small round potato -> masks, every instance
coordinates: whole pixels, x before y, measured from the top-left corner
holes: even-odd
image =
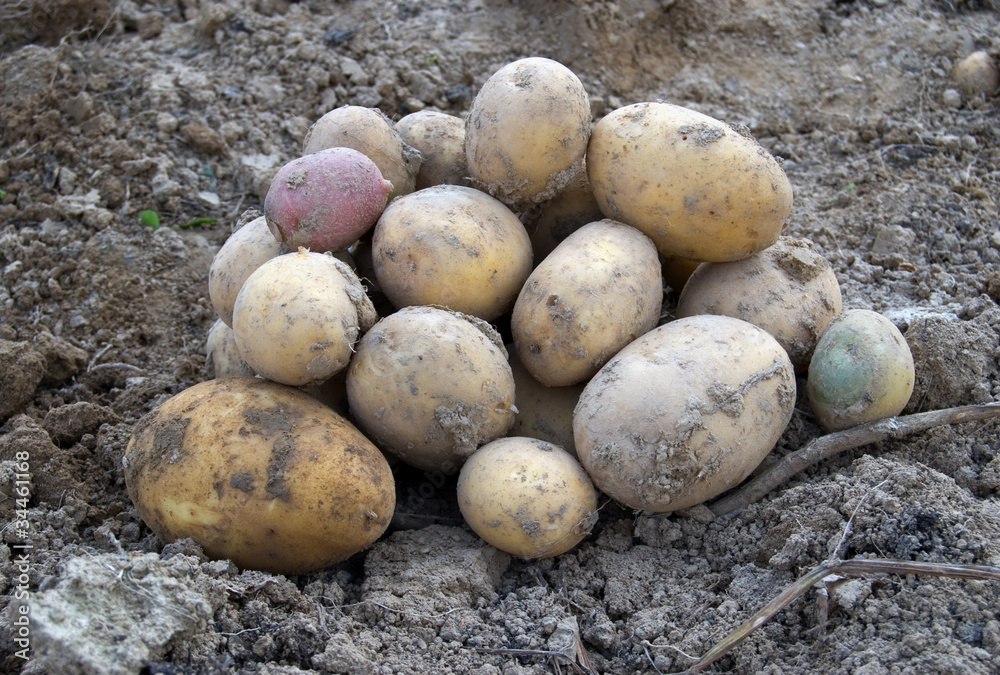
[[[501,202],[476,189],[451,185],[440,185],[415,192],[398,199],[387,207],[375,227],[372,243],[372,258],[376,277],[383,292],[397,308],[413,305],[436,305],[492,321],[509,310],[533,266],[530,240],[520,220]]]
[[[209,296],[216,313],[225,324],[231,327],[233,323],[233,310],[237,296],[247,278],[263,263],[282,253],[282,244],[271,233],[265,217],[261,215],[232,233],[216,254],[209,269]]]
[[[915,367],[910,349],[898,328],[885,317],[875,311],[855,309],[846,311],[833,319],[820,338],[809,366],[807,380],[807,392],[811,406],[822,428],[829,432],[841,430],[886,417],[898,415],[909,401],[915,383]]]
[[[521,436],[539,439],[559,446],[575,457],[576,455],[573,434],[573,412],[583,390],[583,384],[560,387],[548,387],[535,380],[520,361],[512,345],[508,345],[509,361],[514,379],[515,389],[515,403],[517,411],[513,425],[509,431],[507,436]]]
[[[651,240],[636,229],[608,219],[583,226],[565,239],[531,274],[518,295],[511,318],[512,333],[518,356],[526,369],[543,385],[555,387],[576,384],[589,379],[619,350],[634,339],[655,327],[659,319],[663,296],[661,271],[657,252]]]
[[[587,167],[594,194],[605,216],[635,226],[653,239],[662,255],[709,262],[737,261],[776,242],[792,208],[792,186],[777,161],[743,128],[738,128],[686,108],[659,101],[633,104],[611,112],[595,125],[587,151]]]
[[[581,227],[604,218],[590,186],[584,166],[563,190],[554,197],[538,206],[525,222],[531,240],[536,264],[543,260],[556,246]]]
[[[220,319],[214,323],[209,332],[206,344],[206,360],[208,368],[212,371],[215,379],[231,377],[253,377],[255,374],[242,358],[235,340],[234,331]]]
[[[987,51],[976,51],[967,55],[956,64],[951,73],[951,78],[961,93],[966,97],[981,96],[993,96],[1000,87],[1000,70],[992,56]]]
[[[697,505],[737,485],[754,470],[774,446],[790,420],[796,397],[796,384],[792,365],[784,349],[766,331],[741,320],[724,316],[700,315],[666,323],[632,342],[607,363],[586,386],[575,411],[574,432],[578,457],[598,488],[627,507],[656,512],[674,511]]]
[[[345,559],[371,545],[386,530],[394,511],[395,495],[393,474],[381,452],[345,419],[295,388],[252,378],[211,380],[195,385],[170,398],[138,423],[125,452],[123,466],[129,495],[142,519],[164,543],[190,537],[199,543],[210,558],[232,560],[238,567],[280,574],[299,574],[317,570]]]
[[[553,557],[572,549],[587,535],[598,520],[596,493],[592,481],[577,460],[560,447],[533,438],[506,437],[488,443],[475,452],[464,465],[459,476],[457,491],[460,510],[467,523],[483,540],[494,547],[521,558],[536,559]]]
[[[679,295],[682,291],[693,272],[701,264],[696,261],[688,260],[681,258],[661,256],[661,266],[665,285],[674,291],[674,293]]]
[[[715,314],[735,317],[761,327],[775,337],[788,353],[797,372],[805,374],[817,340],[831,319],[842,311],[842,298],[837,278],[829,262],[804,240],[782,237],[772,246],[743,260],[723,263],[702,263],[690,276],[679,299],[676,314],[678,318],[702,314]]]
[[[330,147],[347,147],[358,151],[369,157],[378,168],[383,178],[392,183],[392,190],[388,196],[389,201],[398,196],[412,192],[415,188],[415,181],[421,161],[420,152],[405,143],[390,119],[378,109],[359,106],[342,106],[328,112],[313,124],[307,132],[303,145],[303,155],[308,155]]]
[[[512,424],[514,415],[514,381],[499,334],[486,322],[451,311],[430,307],[407,307],[379,321],[360,341],[347,373],[347,393],[351,411],[360,427],[384,449],[396,455],[408,464],[427,471],[455,472],[480,445],[504,435]]]
[[[486,81],[473,101],[465,126],[465,148],[469,170],[474,181],[494,196],[510,205],[541,202],[554,196],[567,185],[583,164],[591,125],[591,111],[587,94],[579,78],[564,65],[546,58],[532,57],[512,62],[501,68]]]
[[[300,249],[297,253],[284,254],[268,261],[250,275],[237,297],[234,310],[234,328],[236,343],[245,362],[262,377],[288,385],[301,386],[322,383],[346,367],[358,339],[377,319],[374,308],[356,275],[347,264],[332,256]]]
[[[415,183],[416,190],[442,184],[469,185],[469,175],[464,146],[465,138],[464,119],[441,112],[425,109],[407,115],[398,120],[395,125],[405,143],[418,150],[423,158]]]

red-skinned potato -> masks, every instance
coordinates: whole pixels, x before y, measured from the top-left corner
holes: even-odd
[[[238,567],[280,574],[299,574],[314,571],[345,559],[371,545],[387,529],[395,506],[394,476],[381,452],[348,421],[298,389],[255,378],[214,379],[195,385],[167,400],[136,425],[123,459],[126,487],[140,517],[164,543],[188,537],[199,543],[207,555],[216,559],[230,558]]]

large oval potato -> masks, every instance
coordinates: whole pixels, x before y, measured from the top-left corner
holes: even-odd
[[[551,198],[565,187],[582,166],[590,133],[591,113],[588,96],[579,78],[564,65],[547,58],[531,57],[512,62],[499,69],[486,81],[475,97],[466,121],[465,134],[466,158],[472,178],[489,193],[508,204],[539,202]]]
[[[518,357],[533,377],[546,386],[567,386],[587,380],[624,346],[656,325],[659,319],[663,296],[660,264],[656,249],[650,239],[634,228],[606,219],[586,225],[570,235],[532,272],[517,297],[511,319],[512,333]]]
[[[422,470],[454,473],[480,445],[504,435],[512,424],[514,413],[514,385],[510,367],[499,334],[485,321],[439,308],[427,307],[407,307],[379,321],[360,341],[347,373],[347,393],[351,411],[360,427],[384,449],[398,456],[405,462]]]
[[[634,226],[651,237],[662,255],[702,261],[721,262],[741,259],[776,242],[792,208],[792,187],[777,161],[745,131],[687,108],[660,101],[633,104],[611,112],[594,126],[587,152],[587,167],[593,192],[606,216]]]
[[[320,384],[346,368],[358,339],[377,319],[374,308],[358,278],[347,264],[333,256],[302,250],[279,256],[268,261],[250,275],[240,291],[234,307],[234,330],[236,343],[244,360],[257,374],[274,381],[293,386]]]
[[[124,455],[125,484],[140,517],[161,540],[167,543],[190,536],[214,559],[229,558],[240,567],[284,574],[307,573],[340,561],[368,547],[385,531],[393,515],[395,500],[394,479],[384,456],[357,428],[331,410],[294,388],[254,378],[208,380],[185,390],[164,402],[137,424]]]
[[[703,315],[677,320],[654,329],[622,349],[585,387],[574,416],[574,434],[578,456],[599,489],[630,508],[661,512],[685,509],[712,498],[743,481],[772,449],[791,418],[796,395],[795,373],[786,352],[767,332],[742,320],[723,316]]]
[[[676,314],[678,318],[702,314],[715,314],[735,317],[761,327],[777,339],[788,353],[798,373],[805,373],[819,337],[834,316],[842,311],[842,297],[836,276],[829,262],[804,240],[782,237],[773,245],[742,260],[722,263],[703,263],[691,274],[679,298]]]
[[[491,321],[509,310],[532,268],[532,250],[527,232],[515,214],[500,201],[476,189],[451,185],[441,185],[424,189],[399,198],[387,207],[375,227],[372,242],[372,258],[375,274],[382,291],[397,308],[413,305],[436,305]]]
[[[237,296],[243,284],[252,273],[265,262],[281,254],[283,250],[281,242],[272,235],[265,217],[261,215],[232,233],[213,258],[209,271],[209,296],[216,313],[225,324],[231,327],[233,323],[233,310]]]
[[[808,369],[807,392],[811,406],[822,428],[829,432],[841,430],[878,419],[898,415],[905,407],[912,393],[915,381],[915,367],[911,351],[903,335],[889,319],[874,311],[855,309],[846,311],[833,319],[820,337]]]
[[[460,510],[468,525],[487,543],[510,554],[528,559],[550,558],[568,551],[579,543],[597,522],[597,496],[592,481],[577,460],[560,447],[533,438],[507,437],[486,443],[466,461],[459,475],[457,493]]]

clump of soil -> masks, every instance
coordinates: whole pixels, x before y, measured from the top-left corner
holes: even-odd
[[[454,502],[454,478],[397,467],[400,507],[393,530],[367,552],[315,574],[284,578],[209,560],[190,540],[164,546],[139,519],[124,489],[121,456],[135,423],[161,401],[208,377],[204,343],[215,316],[207,292],[208,265],[244,211],[260,205],[274,171],[298,155],[310,123],[340,104],[377,107],[392,119],[426,107],[464,116],[478,87],[499,67],[517,58],[546,55],[579,74],[596,119],[624,104],[664,99],[745,127],[782,162],[796,195],[785,234],[810,240],[834,267],[847,307],[881,311],[903,330],[916,359],[917,385],[908,412],[997,400],[1000,395],[1000,235],[997,225],[1000,100],[961,92],[949,76],[955,63],[974,50],[1000,54],[1000,8],[993,2],[803,0],[794,4],[624,0],[614,3],[526,2],[199,0],[0,2],[0,490],[0,671],[14,673],[566,673],[567,661],[544,655],[577,640],[595,673],[681,671],[806,570],[832,555],[1000,565],[1000,429],[996,422],[959,425],[873,445],[820,464],[733,517],[710,521],[632,513],[605,499],[593,534],[570,553],[527,563],[483,545],[462,522]],[[1000,588],[997,583],[884,575],[838,580],[794,603],[716,666],[721,672],[848,673],[938,672],[993,673],[1000,658]],[[773,456],[784,455],[821,433],[802,399]],[[31,608],[31,648],[24,652],[17,624],[25,600]],[[139,215],[156,211],[159,227]]]

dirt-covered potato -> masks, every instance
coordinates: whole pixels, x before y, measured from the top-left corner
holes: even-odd
[[[393,475],[382,453],[351,423],[297,389],[259,379],[238,378],[204,381],[173,396],[139,422],[126,449],[123,464],[128,493],[142,519],[164,543],[191,537],[214,559],[230,558],[238,567],[284,574],[306,573],[336,563],[368,547],[385,531],[393,515],[395,496]]]
[[[377,319],[374,308],[358,278],[347,264],[331,256],[301,249],[297,252],[278,256],[261,265],[245,282],[235,302],[233,326],[237,345],[245,362],[262,377],[293,386],[299,386],[322,383],[346,367],[358,339]]]
[[[363,153],[375,163],[384,178],[394,187],[388,197],[390,201],[396,197],[413,191],[421,160],[420,152],[406,144],[390,119],[378,109],[359,106],[342,106],[328,112],[313,124],[308,131],[303,142],[303,156],[331,147],[348,147]]]
[[[761,327],[775,337],[788,353],[797,372],[805,374],[817,340],[831,319],[842,311],[842,298],[837,278],[829,262],[804,240],[782,237],[774,245],[743,260],[723,263],[702,263],[690,276],[679,299],[676,314],[678,318],[702,314],[715,314],[735,317]]]
[[[910,348],[898,328],[884,316],[871,310],[854,309],[845,311],[831,321],[819,339],[808,369],[807,392],[811,407],[822,427],[828,432],[840,430],[885,417],[898,415],[908,402],[913,390],[915,378],[915,366]]]
[[[262,214],[232,233],[216,254],[209,270],[209,297],[219,318],[228,326],[232,326],[233,318],[233,308],[239,291],[246,280],[259,266],[282,252],[282,245],[271,233],[265,218]]]
[[[453,473],[481,445],[505,434],[514,420],[514,382],[500,336],[489,324],[473,317],[433,307],[407,307],[381,320],[361,339],[347,372],[347,391],[350,408],[359,426],[384,449],[397,455],[405,462],[420,469]]]
[[[465,126],[465,150],[470,173],[475,182],[496,197],[509,204],[536,203],[551,198],[567,185],[583,164],[591,125],[591,112],[588,96],[579,78],[565,66],[551,59],[533,57],[514,61],[499,69],[485,82],[473,101]]]
[[[425,109],[404,116],[396,122],[395,126],[405,143],[418,150],[421,154],[423,159],[416,177],[415,186],[417,190],[441,184],[468,185],[469,173],[465,155],[465,136],[464,119],[441,112]]]
[[[510,554],[527,559],[550,558],[565,552],[577,545],[598,521],[596,494],[592,481],[577,460],[560,447],[534,438],[506,437],[488,443],[475,452],[462,467],[457,486],[459,507],[466,522],[487,543]]]
[[[663,296],[660,263],[655,247],[649,238],[634,228],[607,218],[584,226],[565,239],[530,275],[517,297],[511,319],[513,339],[520,360],[533,377],[546,386],[566,386],[586,381],[619,350],[634,339],[655,327],[659,319]]]
[[[521,436],[539,439],[560,446],[572,455],[576,456],[573,434],[573,412],[584,387],[583,383],[561,387],[546,387],[539,382],[524,368],[512,344],[506,346],[515,386],[515,404],[517,411],[513,425],[509,431],[508,436]]]
[[[253,377],[255,374],[242,358],[239,351],[232,328],[225,324],[220,317],[211,327],[206,343],[206,363],[216,379],[231,377]]]
[[[373,232],[372,257],[375,274],[382,291],[397,308],[413,305],[437,305],[491,321],[510,309],[532,267],[532,253],[529,236],[517,216],[501,202],[478,190],[464,186],[440,185],[418,191],[395,200],[384,211]]]
[[[738,260],[775,243],[791,211],[792,187],[778,162],[743,129],[683,107],[660,101],[633,104],[611,112],[594,126],[587,152],[587,168],[594,194],[605,216],[635,226],[653,239],[662,255],[715,263]]]
[[[574,429],[577,455],[599,489],[630,508],[659,512],[685,509],[715,497],[745,479],[769,453],[790,420],[797,392],[793,367],[784,349],[766,331],[741,320],[724,316],[702,315],[666,323],[632,342],[607,363],[586,385],[575,412]]]
[[[589,183],[584,165],[566,187],[551,199],[541,204],[529,216],[525,222],[532,244],[536,264],[545,258],[556,246],[581,227],[604,218]]]

